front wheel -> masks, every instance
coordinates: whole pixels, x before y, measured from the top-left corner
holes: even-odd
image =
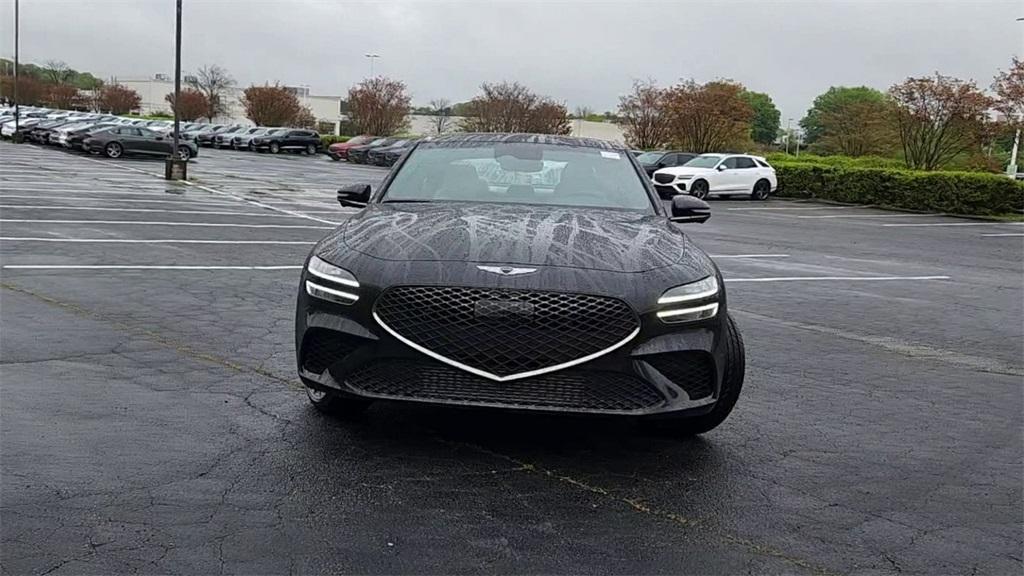
[[[679,436],[689,436],[701,434],[710,431],[726,420],[737,402],[743,385],[745,374],[745,350],[742,338],[731,316],[728,315],[724,335],[725,347],[723,376],[718,398],[711,411],[700,416],[672,418],[651,421],[657,430]]]
[[[191,150],[186,146],[179,146],[177,153],[178,159],[185,161],[189,160],[191,156]]]
[[[355,398],[345,397],[336,392],[324,390],[307,386],[306,390],[309,401],[319,412],[332,416],[342,418],[353,418],[363,413],[370,405],[371,401]]]
[[[771,190],[771,184],[766,180],[759,180],[754,186],[750,197],[754,200],[767,200]]]
[[[273,154],[278,154],[280,151],[280,145],[276,142],[272,142],[269,146],[269,151]]]
[[[104,148],[104,155],[109,158],[114,158],[112,159],[120,158],[123,154],[123,147],[118,142],[112,142],[107,144]]]
[[[703,180],[698,180],[692,184],[690,190],[690,194],[696,198],[703,200],[708,196],[709,190],[709,186],[707,182]]]

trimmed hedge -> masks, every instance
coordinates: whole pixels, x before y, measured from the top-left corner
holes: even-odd
[[[822,156],[804,153],[799,156],[789,155],[782,153],[770,153],[766,157],[770,163],[804,164],[825,165],[846,168],[906,169],[906,164],[902,159],[876,156],[867,156],[853,157],[840,155]]]
[[[352,137],[348,136],[324,135],[320,135],[321,140],[324,147],[325,148],[331,144],[340,142],[344,142],[348,141]]]
[[[855,204],[869,204],[902,209],[972,215],[1004,215],[1024,212],[1024,185],[1004,176],[984,173],[962,172],[928,172],[888,169],[850,168],[800,163],[778,162],[774,164],[779,180],[778,196],[796,198],[815,198]]]

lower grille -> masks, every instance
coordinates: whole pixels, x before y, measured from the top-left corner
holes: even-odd
[[[665,401],[663,395],[643,380],[627,374],[578,370],[565,370],[524,379],[500,383],[437,362],[411,361],[404,359],[378,359],[349,375],[346,379],[348,386],[364,394],[381,397],[508,407],[571,410],[598,412],[628,412],[657,407]]]
[[[655,188],[660,194],[667,195],[676,195],[681,192],[673,186],[656,185]]]
[[[709,354],[702,352],[676,352],[649,355],[643,357],[643,361],[647,363],[673,383],[683,389],[691,400],[704,398],[713,394],[715,378],[714,364]]]
[[[312,328],[306,334],[303,341],[301,359],[301,365],[304,370],[316,374],[321,374],[331,365],[345,358],[361,345],[361,339],[331,330],[316,328]]]
[[[661,173],[656,173],[653,178],[655,182],[662,184],[668,184],[674,181],[675,176],[671,174]]]

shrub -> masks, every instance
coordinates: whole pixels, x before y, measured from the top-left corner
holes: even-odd
[[[352,137],[348,136],[324,135],[320,135],[321,141],[325,148],[334,143],[344,142],[348,141]]]
[[[905,169],[905,162],[901,159],[877,156],[864,156],[854,157],[839,155],[822,156],[811,154],[801,154],[800,156],[788,155],[784,153],[770,153],[766,157],[769,162],[773,164],[779,163],[796,164],[810,164],[830,166],[845,168],[872,168],[895,169]]]
[[[982,173],[960,172],[922,172],[909,170],[845,167],[778,161],[775,165],[779,182],[778,195],[783,197],[824,199],[855,204],[869,204],[896,208],[957,214],[988,215],[999,215],[1024,212],[1024,185],[1004,176]]]

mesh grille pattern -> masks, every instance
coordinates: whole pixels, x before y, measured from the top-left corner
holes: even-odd
[[[671,174],[661,173],[655,173],[654,176],[654,181],[663,184],[668,184],[672,182],[675,178],[675,176]]]
[[[379,359],[350,374],[346,379],[348,386],[364,393],[392,398],[458,402],[513,407],[525,407],[614,412],[624,412],[654,407],[664,402],[663,396],[644,381],[627,374],[578,370],[568,370],[507,382],[496,382],[438,362],[412,361],[405,359]]]
[[[332,364],[342,359],[356,349],[360,344],[360,339],[331,330],[315,328],[309,330],[303,340],[302,359],[302,367],[312,373],[321,374]]]
[[[405,338],[446,358],[498,376],[507,376],[555,366],[604,350],[622,341],[640,325],[630,306],[615,298],[566,293],[459,287],[410,287],[389,288],[377,301],[375,311],[387,326]]]
[[[668,379],[685,391],[691,400],[695,400],[709,396],[713,393],[715,375],[713,363],[709,355],[702,352],[678,352],[656,354],[643,357],[644,361],[648,363]]]

